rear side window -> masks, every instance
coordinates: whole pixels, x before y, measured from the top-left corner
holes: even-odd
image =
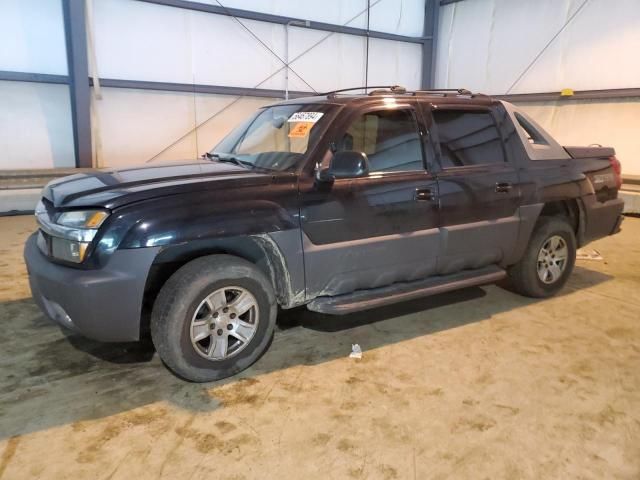
[[[541,145],[548,146],[548,143],[541,133],[526,119],[523,116],[516,112],[515,115],[519,125],[522,128],[529,143],[536,145]]]
[[[368,156],[370,172],[403,171],[420,170],[424,169],[421,141],[417,124],[411,110],[395,110],[391,109],[366,113],[360,116],[353,122],[337,144],[338,151],[354,151],[363,152]]]
[[[447,168],[491,164],[500,164],[505,162],[502,141],[492,116],[488,111],[436,110],[432,111],[440,142],[442,167]]]

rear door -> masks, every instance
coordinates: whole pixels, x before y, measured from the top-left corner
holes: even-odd
[[[331,184],[319,184],[311,179],[301,180],[301,223],[303,235],[307,289],[309,296],[333,295],[423,278],[435,273],[439,241],[436,179],[425,169],[425,151],[423,143],[427,132],[420,113],[416,111],[414,99],[398,102],[383,102],[350,112],[334,130],[324,161],[328,161],[335,151],[348,150],[364,152],[369,158],[370,174],[364,178],[338,179]]]
[[[470,107],[450,106],[430,109],[433,124],[432,132],[437,141],[436,149],[440,167],[436,175],[438,181],[440,205],[440,224],[443,240],[441,253],[438,259],[437,270],[439,274],[448,274],[464,269],[477,268],[492,264],[499,264],[509,257],[516,244],[519,224],[520,187],[517,169],[507,156],[493,111],[488,107]]]

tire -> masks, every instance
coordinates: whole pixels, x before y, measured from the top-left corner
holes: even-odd
[[[525,252],[519,262],[509,269],[509,276],[514,289],[519,293],[528,297],[541,298],[553,296],[564,286],[574,267],[576,256],[576,241],[574,231],[566,219],[562,217],[541,217],[538,222],[532,234]],[[560,259],[560,254],[554,256],[553,252],[562,252],[561,248],[555,251],[554,246],[562,245],[562,241],[566,247],[566,260],[559,273],[553,266]],[[544,246],[548,255],[540,253]],[[539,255],[543,261],[539,262]]]
[[[274,332],[277,313],[276,297],[270,282],[262,272],[253,264],[240,258],[228,255],[211,255],[196,259],[183,266],[170,277],[160,291],[153,307],[151,319],[151,337],[157,352],[165,365],[179,377],[194,382],[205,382],[219,380],[236,374],[252,365],[269,348]],[[239,314],[248,305],[253,305],[248,311]]]

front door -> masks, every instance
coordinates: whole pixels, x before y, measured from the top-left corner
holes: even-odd
[[[413,100],[395,104],[376,104],[350,114],[334,131],[323,162],[329,162],[334,152],[345,150],[364,152],[369,159],[369,176],[350,179],[337,179],[331,184],[314,182],[313,175],[301,182],[301,213],[307,292],[308,298],[327,295],[334,295],[423,278],[435,272],[439,242],[436,179],[427,171],[425,161],[426,129]]]
[[[453,106],[432,108],[433,133],[439,142],[437,146],[440,169],[437,174],[440,199],[440,224],[442,236],[442,249],[437,268],[439,274],[447,274],[466,269],[477,268],[492,264],[499,264],[510,256],[516,244],[519,222],[520,188],[517,170],[505,153],[504,144],[499,132],[492,110],[484,107],[474,108]]]

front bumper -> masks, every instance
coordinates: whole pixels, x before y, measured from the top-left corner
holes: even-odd
[[[139,340],[141,308],[147,276],[152,263],[161,247],[120,250],[115,251],[105,266],[97,270],[82,270],[52,263],[41,253],[36,244],[36,233],[26,241],[24,256],[27,267],[32,294],[36,303],[49,319],[92,339],[108,342],[132,341]]]

